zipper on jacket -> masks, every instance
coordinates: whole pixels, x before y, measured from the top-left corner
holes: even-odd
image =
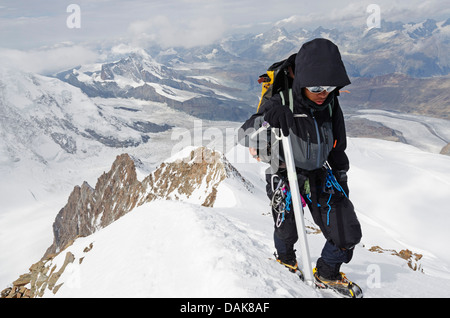
[[[314,123],[317,136],[318,149],[317,162],[317,167],[320,167],[321,151],[322,149],[321,144],[321,140],[318,125],[314,115],[314,113],[311,109],[311,113]]]
[[[307,133],[307,157],[308,161],[310,159],[311,151],[311,146],[310,135],[308,131]]]
[[[328,136],[328,132],[323,128],[322,130],[325,142],[324,147],[324,155],[325,157],[327,155],[327,151],[329,151],[329,144],[328,146],[329,141]]]

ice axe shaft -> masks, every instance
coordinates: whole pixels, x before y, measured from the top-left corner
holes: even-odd
[[[295,165],[290,134],[287,136],[281,135],[282,142],[287,173],[291,195],[299,241],[301,249],[301,258],[303,261],[303,270],[305,278],[305,282],[314,287],[314,281],[312,267],[310,259],[309,246],[307,240],[303,209]],[[271,127],[267,122],[264,122],[262,126],[249,137],[254,138]],[[280,139],[277,135],[275,138]]]
[[[282,136],[282,141],[285,161],[289,184],[297,229],[301,251],[301,257],[303,261],[303,270],[305,278],[305,282],[312,286],[314,285],[313,273],[310,258],[309,248],[307,240],[303,209],[298,182],[291,142],[291,135],[286,136]]]

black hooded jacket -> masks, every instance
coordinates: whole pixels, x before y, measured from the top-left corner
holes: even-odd
[[[292,85],[293,101],[294,124],[290,129],[294,158],[296,167],[304,170],[311,171],[321,168],[326,160],[334,170],[348,171],[349,167],[349,162],[345,153],[346,145],[346,134],[343,114],[338,101],[339,89],[351,83],[348,77],[337,46],[327,39],[316,39],[304,44],[299,51],[295,60],[295,77]],[[264,114],[271,108],[282,104],[281,94],[274,94],[272,98],[262,105],[256,114],[255,114],[242,125],[241,131],[252,131],[248,128],[258,129],[264,121]],[[302,92],[304,87],[312,86],[336,86],[337,88],[330,94],[322,105],[318,105],[307,98]],[[248,134],[245,141],[239,141],[247,146],[257,148],[256,143],[248,142]]]

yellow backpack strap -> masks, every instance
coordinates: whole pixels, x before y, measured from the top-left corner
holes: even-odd
[[[257,109],[257,113],[264,99],[264,96],[269,89],[273,85],[274,79],[274,71],[267,71],[266,75],[269,77],[270,81],[268,81],[264,80],[262,83],[262,90],[260,100]]]

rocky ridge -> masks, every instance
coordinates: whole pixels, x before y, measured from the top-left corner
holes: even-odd
[[[7,288],[1,292],[1,298],[26,298],[41,297],[47,288],[55,294],[60,286],[56,283],[67,265],[75,261],[74,255],[67,252],[63,263],[54,264],[54,259],[59,255],[79,237],[85,237],[107,226],[136,207],[154,200],[178,200],[200,204],[207,207],[213,207],[216,199],[217,189],[220,183],[227,178],[233,178],[239,180],[247,190],[252,191],[253,185],[241,176],[239,172],[228,162],[224,155],[204,147],[192,149],[186,157],[164,162],[154,171],[140,182],[137,177],[135,159],[126,153],[118,156],[112,165],[110,171],[104,173],[98,179],[94,189],[86,181],[80,186],[76,186],[70,195],[67,204],[58,212],[53,225],[54,241],[40,260],[29,268],[30,272],[22,275]],[[88,252],[93,246],[87,246],[84,252]],[[84,259],[80,258],[79,263]]]

